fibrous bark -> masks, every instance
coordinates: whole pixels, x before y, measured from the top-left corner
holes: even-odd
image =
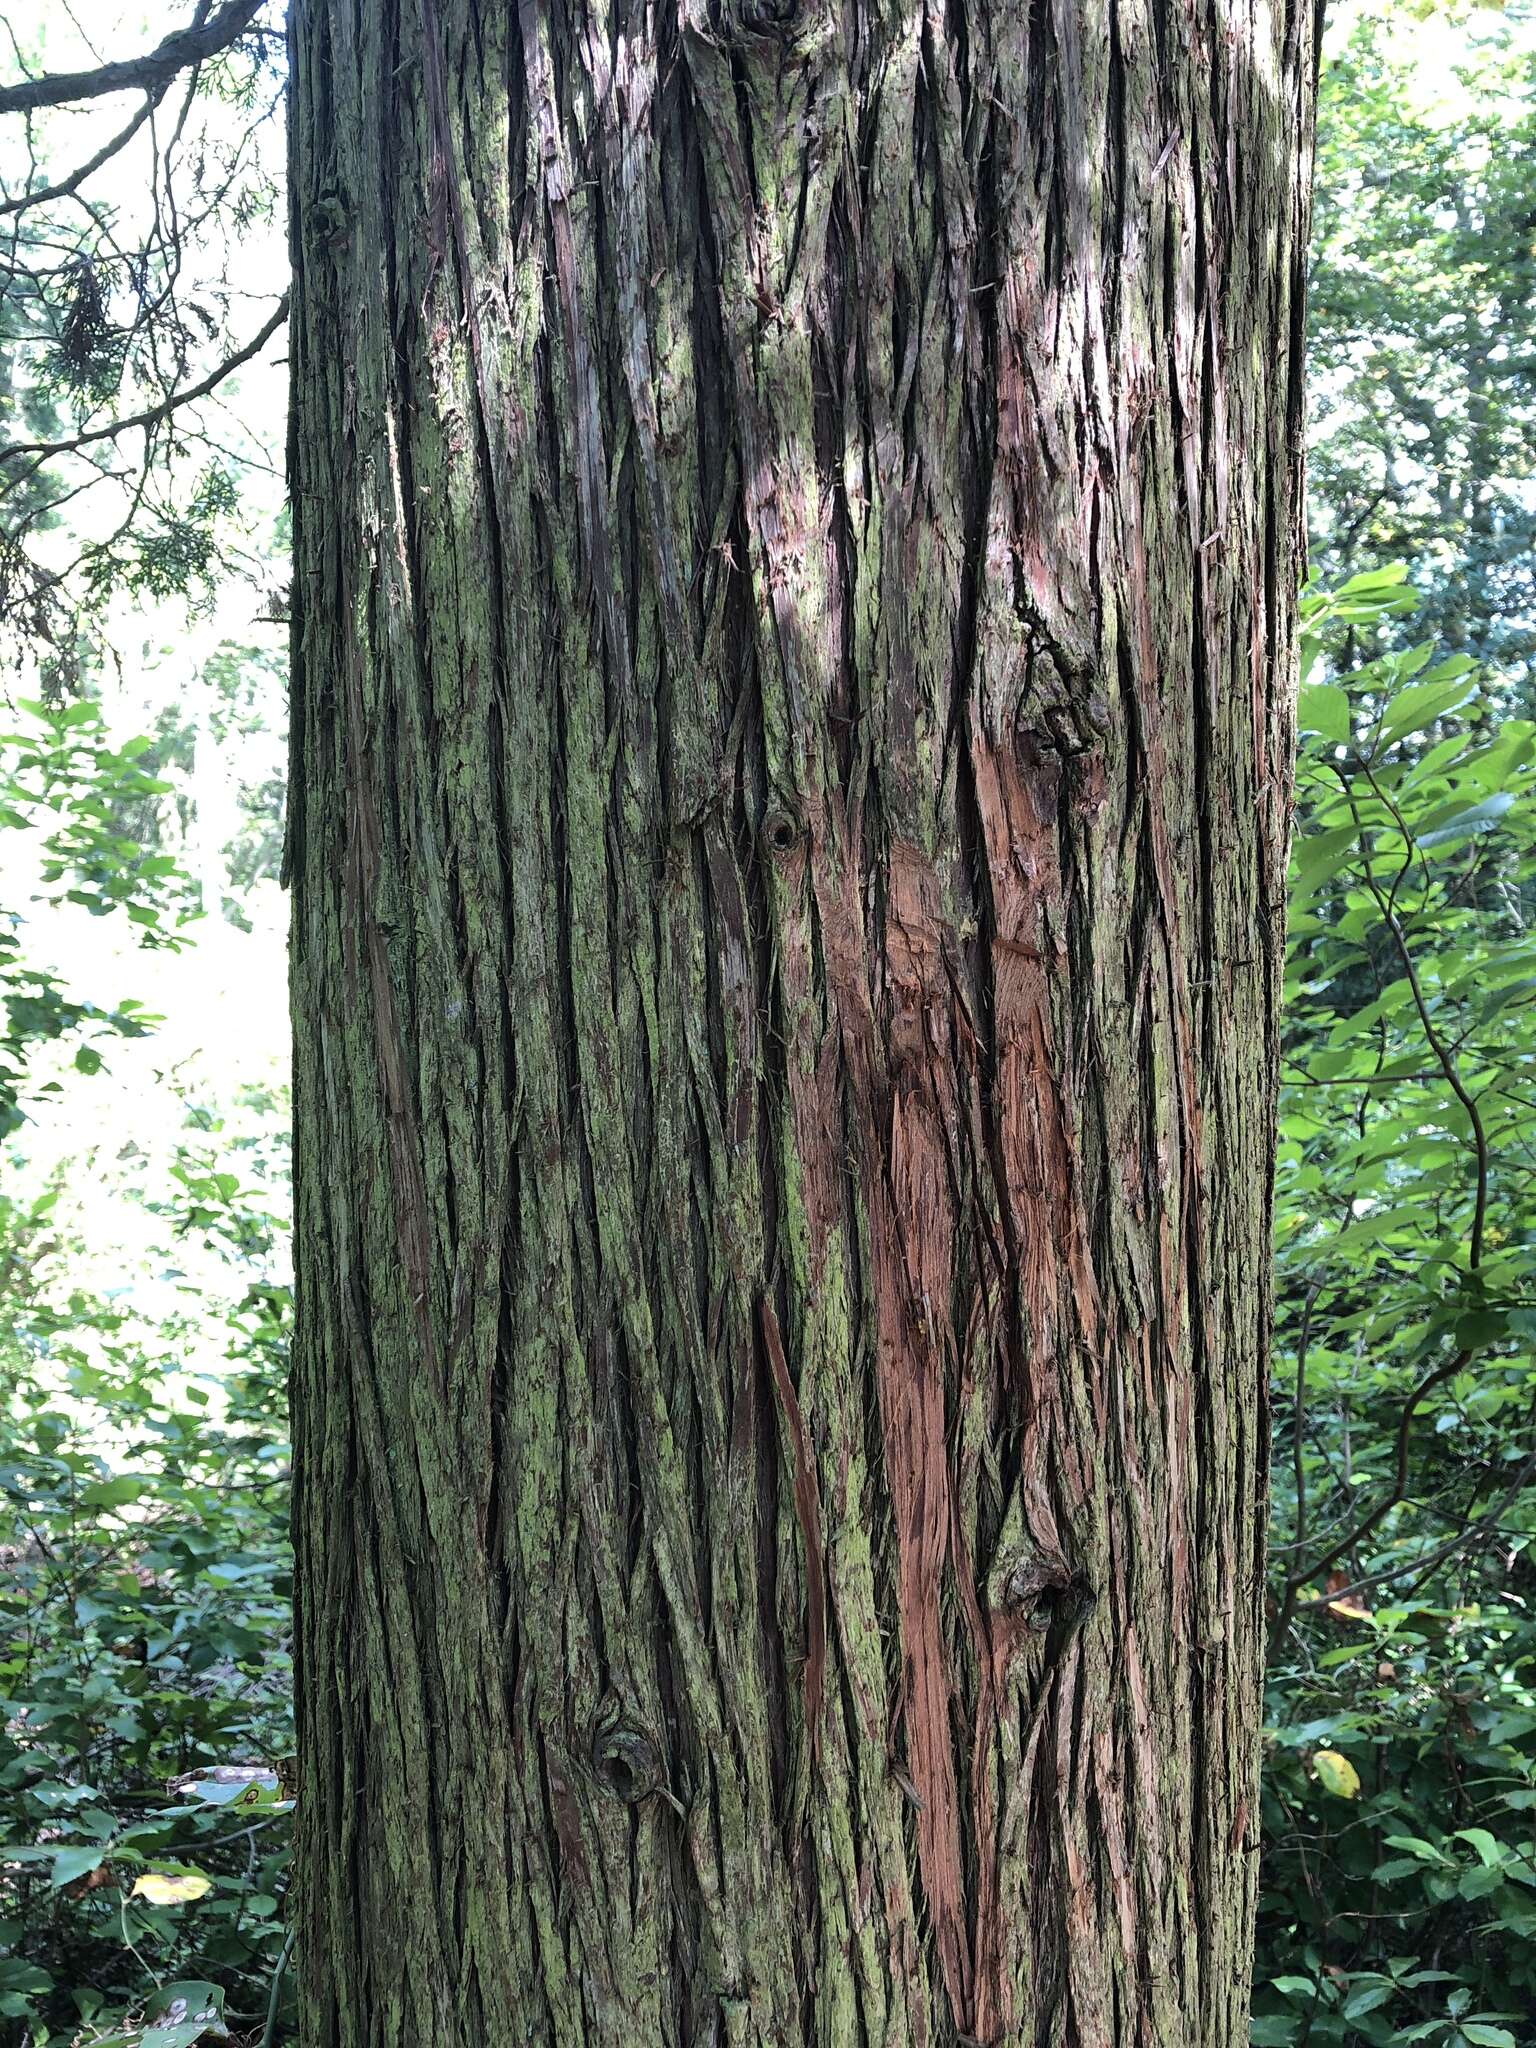
[[[1285,845],[1313,14],[1283,0],[296,0],[293,24],[295,629],[292,818],[300,1322],[295,1367],[303,2038],[309,2048],[1010,2043],[1039,2048],[1236,2048],[1244,2041],[1256,1826],[1270,1141]]]

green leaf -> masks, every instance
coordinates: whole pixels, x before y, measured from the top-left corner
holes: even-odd
[[[1384,1884],[1391,1884],[1406,1878],[1421,1876],[1426,1867],[1419,1859],[1408,1857],[1387,1860],[1376,1866],[1372,1873],[1372,1881]]]
[[[191,2048],[216,2032],[223,2038],[222,2024],[218,2019],[208,2020],[200,2018],[181,2022],[151,2025],[142,2031],[137,2028],[92,2038],[88,2048]]]
[[[1385,1838],[1386,1846],[1402,1850],[1423,1862],[1447,1866],[1453,1860],[1445,1852],[1426,1840],[1417,1837],[1394,1835]]]
[[[1337,874],[1353,860],[1358,852],[1359,834],[1352,824],[1306,835],[1298,841],[1292,862],[1291,901],[1296,902],[1303,900],[1326,880]]]
[[[1387,2003],[1396,1994],[1397,1988],[1393,1983],[1373,1983],[1350,1995],[1344,2004],[1343,2015],[1350,2019],[1361,2017]]]
[[[158,2037],[180,2026],[195,2025],[201,2030],[223,2025],[224,1993],[218,1986],[202,1980],[185,1980],[164,1985],[149,1998],[145,2010],[149,2028],[144,2037],[147,2048],[168,2048]]]
[[[145,1482],[141,1477],[124,1474],[92,1483],[81,1489],[80,1499],[84,1506],[105,1509],[115,1509],[135,1503],[144,1492]]]
[[[1426,681],[1398,693],[1389,705],[1377,737],[1377,747],[1385,747],[1406,735],[1420,731],[1464,704],[1475,692],[1476,684],[1468,672],[1471,666],[1469,662],[1465,669],[1448,679]]]
[[[0,1987],[36,1994],[45,1994],[54,1988],[55,1979],[41,1967],[19,1959],[4,1957],[0,1959]]]
[[[1476,804],[1456,812],[1436,827],[1416,835],[1414,844],[1422,850],[1430,850],[1492,828],[1507,814],[1517,799],[1510,792],[1498,792]]]
[[[1357,596],[1372,592],[1381,593],[1400,591],[1406,586],[1409,573],[1409,565],[1403,560],[1356,573],[1338,586],[1337,594],[1343,596]]]
[[[104,1844],[68,1846],[57,1852],[53,1861],[50,1882],[53,1889],[59,1889],[75,1882],[94,1871],[104,1860],[106,1853]]]
[[[1295,1975],[1285,1975],[1269,1980],[1272,1988],[1289,1997],[1300,1998],[1312,2001],[1319,1996],[1319,1988],[1313,1980]]]
[[[203,1803],[216,1806],[237,1806],[243,1808],[271,1808],[281,1803],[280,1781],[275,1773],[253,1771],[240,1773],[227,1778],[204,1777],[190,1783],[176,1781]]]
[[[1314,733],[1333,743],[1347,744],[1351,736],[1351,719],[1349,698],[1345,690],[1335,684],[1311,684],[1300,692],[1298,700],[1298,717],[1301,731]]]
[[[1505,1859],[1505,1850],[1491,1832],[1485,1828],[1472,1826],[1455,1830],[1453,1838],[1465,1841],[1473,1848],[1484,1866],[1491,1867],[1502,1863]]]

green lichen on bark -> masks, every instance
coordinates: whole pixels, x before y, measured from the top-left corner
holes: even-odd
[[[299,1260],[296,1435],[303,2037],[309,2048],[1012,2043],[1038,2048],[1236,2048],[1244,2040],[1255,1840],[1269,1176],[1298,536],[1300,324],[1313,56],[1311,11],[1262,0],[846,0],[294,0],[294,653],[291,847]]]

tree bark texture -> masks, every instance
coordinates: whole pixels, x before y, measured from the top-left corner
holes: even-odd
[[[1237,2048],[1246,2038],[1261,1636],[1269,1190],[1299,528],[1302,297],[1315,22],[1297,0],[296,0],[292,21],[294,662],[291,848],[299,1257],[296,1429],[303,2042],[310,2048],[830,2047]]]

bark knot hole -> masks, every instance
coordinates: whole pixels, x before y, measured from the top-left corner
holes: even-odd
[[[799,10],[799,0],[738,0],[737,23],[740,33],[746,38],[765,39],[787,36],[794,28]]]
[[[663,1782],[662,1761],[658,1745],[647,1732],[628,1724],[620,1723],[599,1730],[594,1743],[594,1766],[599,1777],[610,1792],[625,1804],[639,1804],[659,1790]]]
[[[764,835],[767,845],[774,854],[782,856],[794,850],[801,838],[801,827],[792,814],[782,809],[769,814],[764,825]]]
[[[1093,1608],[1096,1596],[1084,1573],[1069,1569],[1064,1562],[1033,1556],[1017,1564],[1004,1583],[1005,1605],[1033,1631],[1045,1633],[1058,1621],[1069,1629],[1082,1621]]]

